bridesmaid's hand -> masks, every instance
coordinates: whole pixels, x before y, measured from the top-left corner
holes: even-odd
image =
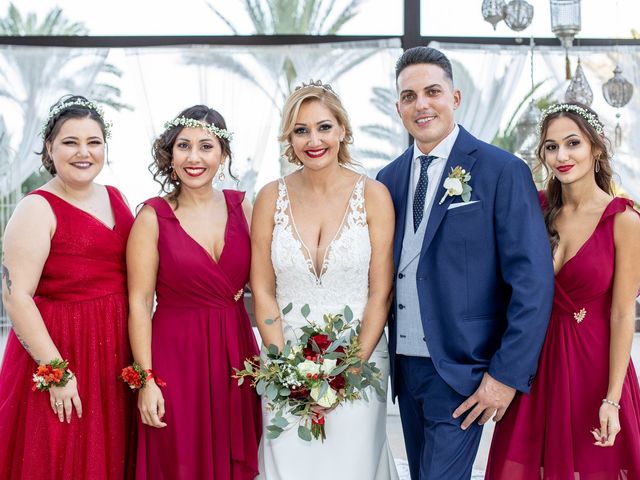
[[[150,379],[142,389],[141,388],[138,394],[138,408],[140,412],[141,418],[143,424],[157,428],[162,428],[168,425],[160,420],[165,414],[165,402],[161,391],[153,379]]]
[[[55,415],[58,416],[60,422],[64,422],[66,416],[66,422],[70,424],[73,408],[75,408],[78,418],[82,418],[82,405],[77,388],[77,380],[74,374],[72,377],[64,387],[53,387],[49,389],[51,407]]]
[[[619,410],[613,405],[606,403],[602,403],[599,411],[600,425],[600,429],[594,428],[591,432],[595,439],[594,445],[602,447],[609,447],[614,445],[615,438],[621,429],[619,418]]]

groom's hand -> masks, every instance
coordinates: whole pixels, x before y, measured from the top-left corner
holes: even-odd
[[[478,423],[482,425],[489,421],[492,416],[495,422],[501,420],[516,392],[515,389],[496,380],[485,372],[481,383],[476,391],[453,412],[453,417],[457,418],[465,412],[471,409],[470,413],[466,417],[461,425],[462,430],[467,429],[480,416]]]

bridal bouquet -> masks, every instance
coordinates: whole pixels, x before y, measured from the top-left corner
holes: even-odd
[[[276,413],[267,429],[269,438],[277,438],[291,423],[298,423],[298,436],[307,442],[313,438],[322,440],[326,438],[324,426],[325,419],[311,411],[314,406],[333,408],[343,403],[361,399],[368,400],[367,390],[370,386],[378,395],[385,396],[380,382],[381,374],[375,363],[362,362],[358,355],[360,348],[358,339],[360,324],[352,326],[353,312],[346,306],[343,314],[325,314],[320,324],[309,319],[310,309],[307,304],[300,310],[308,324],[301,329],[302,333],[296,344],[288,340],[281,351],[274,345],[268,346],[264,360],[256,356],[245,361],[243,370],[234,369],[239,386],[249,377],[258,394],[266,396],[268,408]],[[282,311],[284,316],[291,311],[293,305],[289,304]],[[294,417],[293,421],[285,418],[284,413]]]

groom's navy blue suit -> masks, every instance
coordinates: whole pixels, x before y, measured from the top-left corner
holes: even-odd
[[[413,480],[418,480],[417,471],[427,472],[428,478],[458,479],[467,477],[477,449],[481,428],[476,424],[468,430],[476,430],[475,437],[468,441],[459,426],[462,418],[454,420],[450,414],[477,389],[485,371],[495,379],[520,391],[527,392],[533,380],[551,309],[554,279],[550,249],[531,172],[524,162],[511,154],[477,139],[461,127],[449,157],[428,218],[415,278],[403,278],[396,273],[395,282],[415,281],[417,285],[420,317],[430,358],[396,356],[396,301],[389,317],[389,344],[393,393],[400,395],[400,406]],[[394,261],[397,269],[401,260],[413,150],[413,146],[379,172],[378,178],[390,191],[396,211]],[[450,210],[450,204],[462,202],[461,196],[449,196],[439,205],[445,190],[442,185],[452,168],[458,166],[471,173],[472,203]],[[402,400],[403,391],[423,400],[408,407]],[[415,445],[410,440],[412,434],[424,440]],[[424,452],[429,446],[442,451]]]

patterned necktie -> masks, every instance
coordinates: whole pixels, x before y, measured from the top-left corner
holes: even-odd
[[[425,201],[428,184],[428,178],[427,171],[430,164],[438,157],[421,155],[417,158],[420,160],[420,173],[413,200],[413,216],[414,232],[417,231],[424,214]]]

